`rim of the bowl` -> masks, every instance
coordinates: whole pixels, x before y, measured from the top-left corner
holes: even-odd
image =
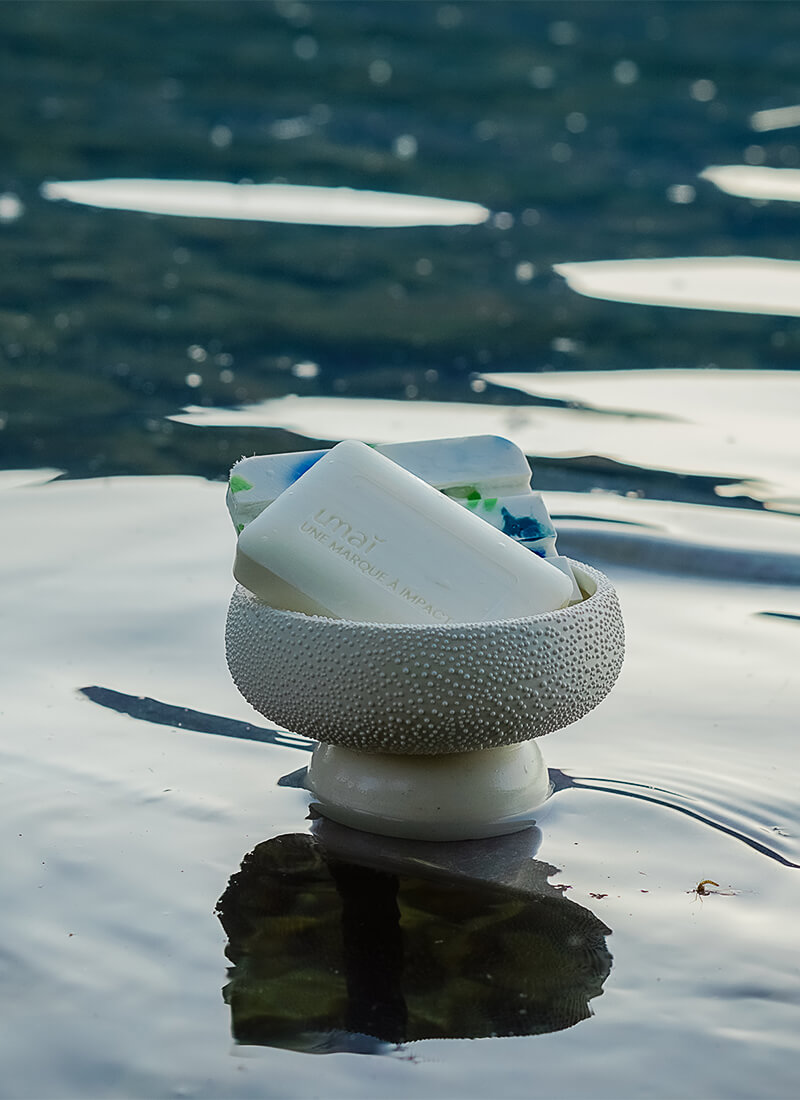
[[[595,589],[580,602],[567,607],[537,614],[506,619],[475,622],[421,624],[393,623],[353,620],[316,615],[309,615],[302,612],[273,608],[237,582],[236,591],[244,596],[248,602],[267,613],[270,617],[293,625],[314,624],[324,629],[361,631],[365,628],[390,634],[400,633],[453,635],[466,631],[497,631],[521,623],[532,625],[566,621],[586,613],[589,605],[603,594],[615,595],[615,589],[609,578],[599,570],[582,562],[568,558],[572,567],[587,576],[595,585]]]

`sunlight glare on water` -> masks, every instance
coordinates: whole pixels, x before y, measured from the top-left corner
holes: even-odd
[[[491,212],[477,204],[410,195],[403,195],[345,188],[326,188],[279,184],[230,184],[221,182],[146,180],[105,180],[50,182],[42,187],[44,197],[51,200],[64,199],[97,207],[169,215],[336,226],[392,227],[407,226],[477,224],[486,220]]]
[[[729,256],[725,257],[685,257],[653,260],[594,261],[582,263],[558,263],[554,269],[565,278],[571,288],[581,294],[616,301],[688,308],[800,316],[800,261],[776,260],[749,257]],[[795,194],[800,198],[800,172],[796,172],[798,181]]]
[[[753,496],[777,509],[796,511],[800,508],[800,485],[797,478],[800,456],[794,430],[800,399],[798,376],[785,372],[653,371],[485,374],[484,379],[499,386],[558,401],[557,407],[490,404],[451,405],[451,414],[463,434],[498,434],[514,440],[526,453],[549,458],[602,455],[631,467],[717,477],[725,483],[720,492],[729,496]],[[259,425],[288,429],[312,439],[326,438],[334,424],[339,438],[358,438],[373,442],[398,442],[437,436],[442,411],[436,402],[405,402],[363,398],[288,396],[236,410],[191,407],[172,418],[179,422],[199,426]]]
[[[709,166],[700,173],[701,178],[707,179],[728,194],[759,200],[800,201],[800,170],[788,168],[773,168],[764,166],[748,165],[731,165]],[[774,277],[777,281],[777,268],[773,268]],[[776,288],[782,285],[776,281]]]

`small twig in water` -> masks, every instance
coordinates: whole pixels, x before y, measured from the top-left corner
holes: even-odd
[[[711,880],[702,880],[692,892],[693,892],[699,896],[706,896],[709,892],[706,888],[708,885],[717,886],[720,884]]]

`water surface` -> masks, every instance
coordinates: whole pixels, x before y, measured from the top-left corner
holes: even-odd
[[[754,3],[82,3],[0,4],[3,166],[0,182],[0,550],[4,581],[0,776],[4,824],[3,1095],[10,1097],[680,1097],[795,1097],[800,1087],[797,899],[800,850],[797,750],[798,511],[796,274],[800,27],[794,5]],[[596,711],[541,745],[557,788],[535,828],[514,838],[422,853],[309,820],[308,794],[284,778],[307,764],[309,744],[251,711],[225,671],[223,633],[233,548],[223,480],[240,454],[314,448],[352,435],[374,442],[483,432],[503,433],[523,446],[557,523],[561,551],[605,570],[621,594],[629,649],[619,684]],[[337,189],[348,201],[335,226],[319,192],[290,191],[295,220],[246,219],[234,210],[100,208],[66,185],[107,181],[189,182],[189,197],[223,185]],[[395,225],[365,225],[374,193],[411,197],[421,225],[389,198]],[[249,894],[253,862],[273,885]]]

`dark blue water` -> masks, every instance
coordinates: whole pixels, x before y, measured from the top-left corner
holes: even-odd
[[[687,367],[794,369],[800,344],[796,319],[600,304],[572,292],[552,269],[553,263],[643,257],[742,254],[794,259],[795,204],[736,201],[697,176],[708,165],[746,163],[791,168],[800,162],[795,128],[754,132],[750,120],[755,111],[800,101],[800,29],[794,5],[781,3],[467,3],[4,3],[0,9],[4,219],[1,236],[3,464],[57,466],[73,475],[184,472],[217,477],[246,450],[288,449],[292,438],[231,430],[206,436],[163,421],[184,404],[249,404],[286,393],[505,403],[510,398],[493,385],[474,393],[475,372]],[[46,181],[105,177],[268,182],[341,186],[459,199],[483,204],[496,215],[483,225],[383,231],[153,216],[48,203],[39,192]],[[542,474],[563,488],[584,480],[562,461]],[[311,359],[320,369],[314,378],[292,375],[292,365]]]

